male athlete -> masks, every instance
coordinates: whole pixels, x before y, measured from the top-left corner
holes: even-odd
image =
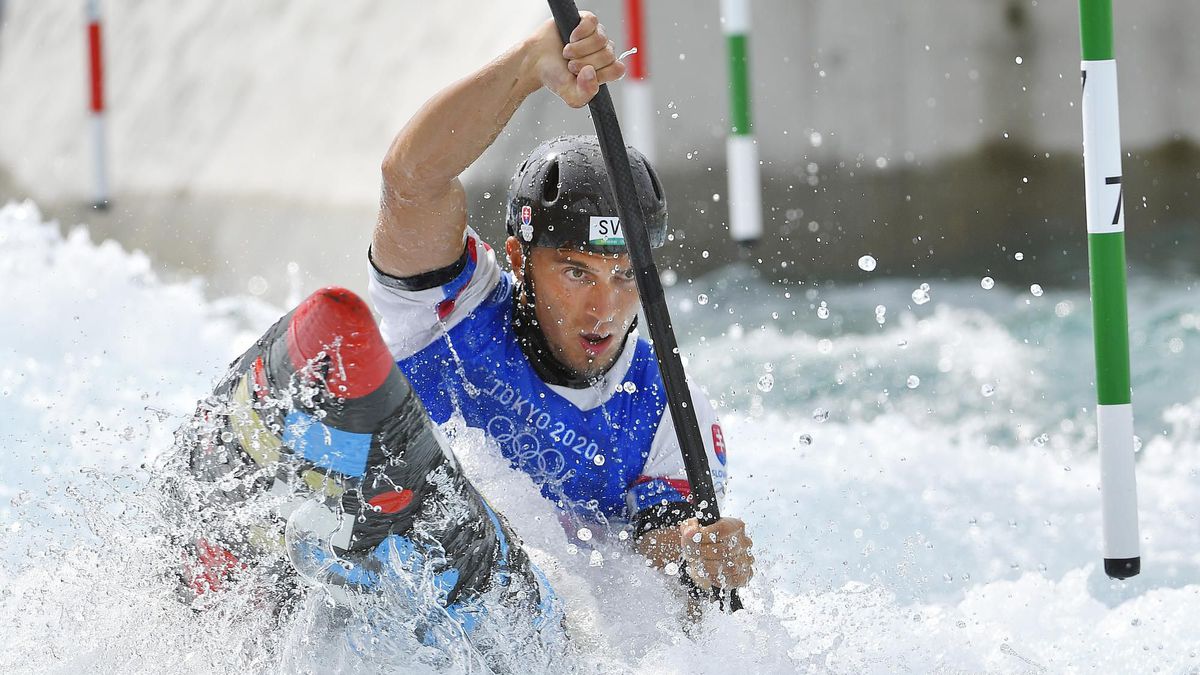
[[[370,251],[370,296],[381,317],[380,330],[395,359],[436,422],[444,423],[458,412],[470,426],[485,429],[511,463],[529,474],[561,509],[566,523],[603,535],[631,527],[637,550],[660,568],[680,563],[685,577],[701,588],[745,586],[754,572],[750,540],[740,519],[724,518],[708,528],[698,525],[661,377],[650,345],[634,331],[639,305],[636,283],[595,137],[563,137],[541,144],[520,166],[509,189],[505,250],[512,272],[501,271],[494,251],[467,227],[467,200],[459,176],[496,138],[525,98],[544,86],[573,108],[585,106],[602,84],[620,79],[626,71],[595,15],[581,11],[581,22],[564,48],[552,20],[486,66],[439,92],[400,130],[384,160],[381,208]],[[652,245],[661,246],[666,236],[666,205],[657,176],[640,152],[629,150]],[[724,493],[725,451],[721,430],[705,395],[693,386],[692,395],[717,492]]]

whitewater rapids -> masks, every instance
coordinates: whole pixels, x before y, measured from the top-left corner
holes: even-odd
[[[671,610],[670,581],[616,544],[594,547],[563,531],[553,511],[523,476],[508,471],[479,432],[451,428],[455,449],[478,486],[509,518],[564,599],[576,648],[568,663],[574,672],[1193,672],[1200,668],[1200,631],[1192,622],[1200,600],[1200,381],[1192,375],[1200,345],[1200,312],[1194,303],[1197,279],[1132,278],[1131,311],[1143,574],[1124,583],[1102,575],[1088,298],[1078,289],[983,288],[976,280],[864,280],[835,287],[776,287],[736,268],[716,277],[669,284],[668,293],[691,375],[704,383],[724,422],[733,479],[725,511],[746,520],[756,542],[759,573],[744,594],[747,610],[732,616],[712,613],[698,630],[683,631]],[[171,442],[171,434],[229,363],[284,310],[249,297],[207,298],[201,281],[164,283],[149,257],[45,221],[29,202],[0,209],[0,623],[6,627],[0,672],[178,672],[320,670],[336,664],[310,652],[321,639],[303,619],[278,628],[253,608],[198,615],[176,599],[172,572],[177,562],[156,517],[148,470]],[[479,664],[466,655],[445,667],[468,671]],[[524,664],[531,673],[559,657]]]

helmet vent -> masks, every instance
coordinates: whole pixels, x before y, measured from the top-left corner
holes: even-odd
[[[558,200],[560,187],[559,157],[554,157],[551,161],[543,183],[543,192],[542,196],[543,202],[547,205],[552,205]]]
[[[649,175],[650,179],[655,195],[657,201],[661,203],[664,199],[663,190],[655,171],[647,161],[644,165]]]

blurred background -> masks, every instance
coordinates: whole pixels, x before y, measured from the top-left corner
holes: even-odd
[[[621,52],[636,45],[645,61],[657,164],[665,182],[676,239],[660,256],[660,263],[690,277],[739,261],[750,261],[768,281],[861,279],[860,255],[877,259],[876,275],[934,278],[991,275],[1000,283],[1087,283],[1081,148],[1078,11],[1075,3],[1017,0],[927,1],[753,0],[749,38],[750,110],[761,163],[763,237],[753,250],[730,244],[725,140],[731,124],[726,46],[718,3],[645,0],[642,44],[629,45],[625,1],[581,2],[600,16]],[[154,3],[130,0],[102,1],[105,106],[111,209],[94,211],[86,2],[0,1],[0,202],[28,197],[66,225],[87,221],[94,235],[144,250],[182,276],[203,275],[216,293],[247,291],[273,301],[329,282],[363,288],[366,246],[376,213],[379,163],[393,135],[429,95],[505,50],[549,15],[542,2],[443,3],[366,0]],[[1152,0],[1115,7],[1130,263],[1160,275],[1194,271],[1200,166],[1197,80],[1200,46],[1189,34],[1200,21],[1200,4]],[[541,138],[591,130],[589,117],[541,91],[525,104],[503,135],[467,175],[474,226],[495,242],[502,237],[504,193],[513,168]],[[623,81],[612,87],[619,111],[628,88]]]

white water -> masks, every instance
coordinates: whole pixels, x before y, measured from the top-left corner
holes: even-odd
[[[736,272],[669,289],[690,369],[721,407],[735,480],[725,511],[746,519],[758,550],[758,575],[744,595],[748,610],[732,616],[712,614],[691,638],[674,619],[669,584],[616,545],[598,549],[602,561],[568,538],[526,480],[505,470],[477,432],[458,430],[454,445],[477,484],[511,520],[564,598],[577,651],[568,660],[579,672],[935,672],[1192,672],[1200,667],[1200,630],[1191,622],[1200,599],[1200,452],[1200,386],[1192,375],[1200,340],[1195,280],[1170,282],[1135,277],[1131,287],[1143,555],[1143,574],[1127,583],[1111,582],[1101,573],[1087,295],[1048,287],[1040,298],[1020,290],[929,280],[931,302],[917,306],[909,296],[921,279],[844,288],[772,287]],[[0,624],[6,627],[0,672],[191,672],[325,669],[340,662],[315,651],[320,638],[304,620],[278,628],[248,604],[199,615],[173,599],[173,550],[163,544],[142,464],[169,447],[171,434],[222,371],[282,310],[245,298],[205,299],[199,282],[171,285],[157,279],[152,261],[76,230],[65,236],[29,203],[0,210]],[[826,320],[814,311],[823,299],[830,311]]]

